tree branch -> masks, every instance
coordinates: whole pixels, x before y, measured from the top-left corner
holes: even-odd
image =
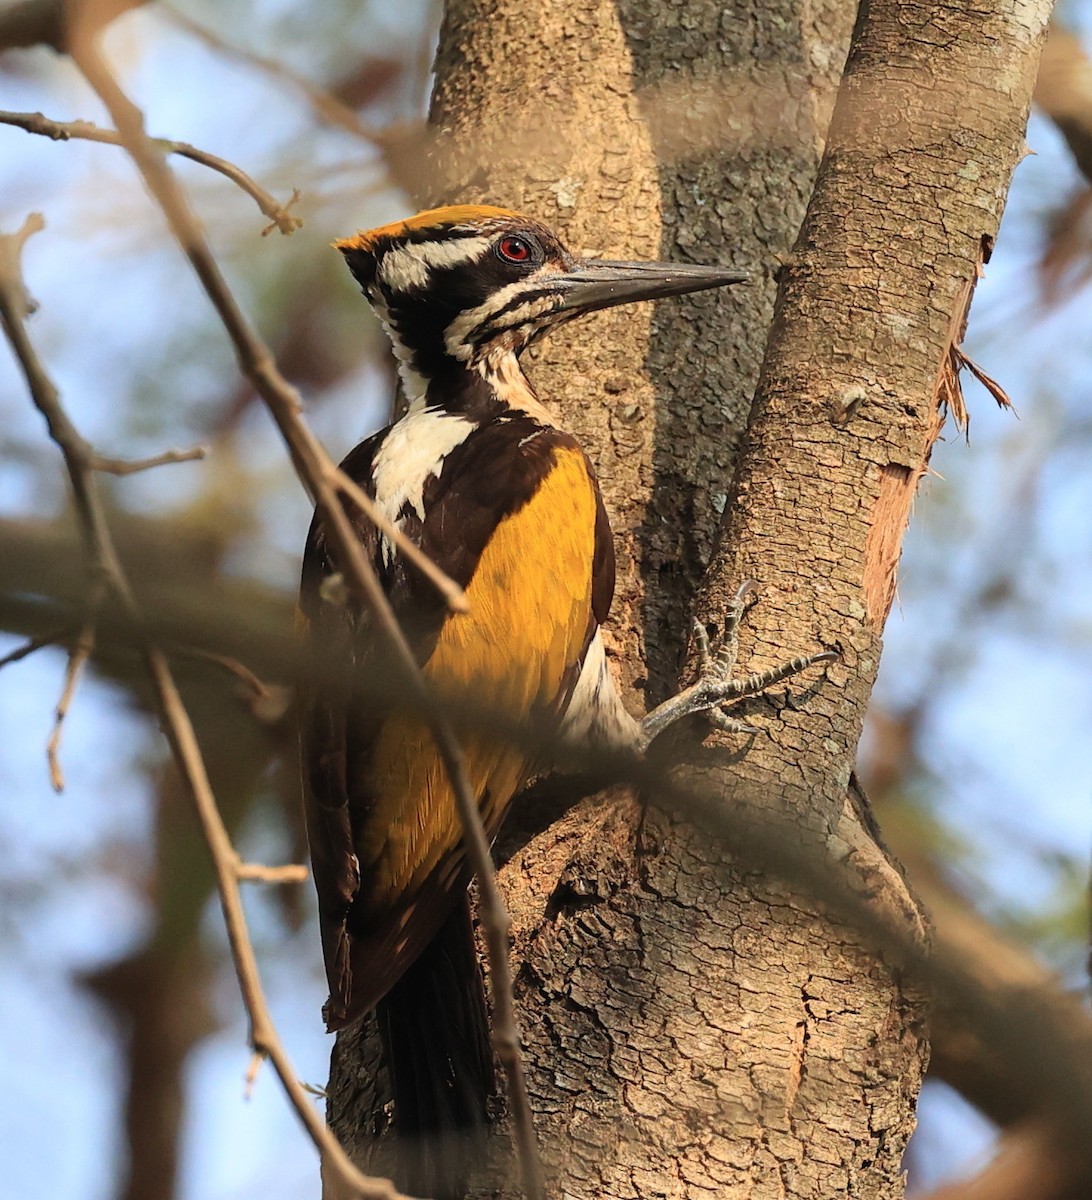
[[[94,581],[92,587],[97,594],[88,606],[88,613],[74,643],[69,651],[63,688],[55,709],[53,728],[47,743],[46,751],[51,784],[55,792],[60,793],[64,790],[64,776],[60,761],[60,749],[63,727],[84,668],[93,653],[95,641],[95,621],[102,599],[103,589],[99,581]]]
[[[61,644],[67,641],[72,635],[74,631],[72,627],[66,626],[54,632],[30,638],[21,645],[0,658],[0,669],[20,661],[41,649]]]
[[[295,189],[287,204],[282,205],[243,170],[229,161],[187,143],[165,138],[152,139],[163,152],[189,159],[222,174],[255,200],[260,210],[272,223],[263,231],[263,235],[277,227],[282,234],[289,235],[302,226],[303,220],[288,211],[299,201],[300,193]],[[42,114],[0,110],[0,122],[55,141],[80,140],[116,146],[124,145],[116,132],[102,129],[87,121],[60,122],[46,117]]]
[[[96,471],[120,477],[127,476],[165,465],[204,460],[208,450],[202,445],[185,450],[169,450],[141,459],[132,460],[96,455],[91,464]]]
[[[0,14],[0,51],[45,45],[59,53],[67,53],[74,38],[78,36],[90,36],[129,10],[143,6],[148,0],[22,0],[5,8]]]

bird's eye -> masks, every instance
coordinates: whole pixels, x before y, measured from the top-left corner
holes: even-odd
[[[533,246],[530,241],[524,238],[516,236],[506,236],[497,243],[496,252],[503,261],[516,264],[525,264],[530,262],[535,258]]]

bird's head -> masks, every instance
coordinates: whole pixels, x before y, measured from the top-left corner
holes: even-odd
[[[544,331],[578,316],[612,306],[714,288],[743,281],[747,276],[727,268],[681,264],[576,259],[545,224],[519,213],[492,207],[454,206],[430,211],[334,242],[390,335],[405,372],[429,380],[457,365],[484,371],[504,357],[518,354]]]

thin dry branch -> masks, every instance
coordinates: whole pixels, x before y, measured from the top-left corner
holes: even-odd
[[[493,1041],[507,1078],[524,1188],[531,1200],[542,1200],[544,1183],[522,1067],[508,955],[509,919],[498,888],[476,797],[468,782],[462,751],[450,725],[430,695],[411,650],[339,498],[331,476],[335,465],[301,418],[301,398],[278,371],[273,356],[243,315],[208,247],[160,147],[145,132],[143,114],[124,93],[95,46],[82,41],[71,48],[72,57],[109,112],[121,138],[220,317],[235,348],[240,367],[265,402],[289,450],[296,471],[319,508],[349,587],[373,614],[379,635],[391,645],[401,680],[428,724],[453,790],[462,823],[467,858],[479,882],[482,920],[494,998]]]
[[[287,715],[292,703],[292,693],[290,688],[280,685],[266,683],[236,658],[197,647],[183,645],[171,647],[171,653],[211,663],[223,669],[240,681],[247,691],[249,709],[256,720],[267,725],[276,725]]]
[[[107,474],[122,477],[134,474],[165,465],[203,460],[208,452],[205,446],[197,446],[186,450],[169,450],[145,458],[131,460],[120,458],[96,455],[91,463],[94,470]]]
[[[48,766],[51,784],[55,792],[62,793],[65,785],[63,771],[60,760],[60,749],[65,721],[84,669],[94,650],[95,640],[95,620],[101,601],[101,594],[97,601],[92,603],[74,644],[69,651],[63,688],[55,709],[53,726],[46,748]]]
[[[308,868],[302,864],[288,864],[274,867],[262,864],[239,862],[236,868],[238,878],[242,880],[275,884],[304,883],[310,874]]]
[[[469,602],[463,588],[453,580],[409,538],[405,534],[400,527],[389,519],[372,499],[340,468],[335,468],[330,478],[335,488],[346,495],[368,518],[377,528],[391,539],[406,559],[418,568],[433,584],[443,597],[450,611],[454,613],[465,613],[469,611]]]
[[[62,644],[68,641],[75,631],[73,626],[65,626],[55,632],[29,638],[21,645],[0,658],[0,669],[25,659],[41,649]]]
[[[366,1200],[397,1200],[398,1194],[388,1181],[364,1176],[351,1162],[328,1127],[314,1109],[297,1078],[269,1013],[239,891],[242,865],[219,812],[192,724],[177,689],[166,658],[150,636],[113,543],[95,475],[95,452],[74,427],[24,328],[24,287],[11,268],[18,265],[18,254],[0,254],[0,320],[25,376],[32,400],[47,422],[50,435],[63,454],[76,505],[80,528],[93,573],[94,587],[110,594],[124,610],[151,680],[162,725],[179,768],[192,795],[203,834],[214,864],[220,899],[231,950],[251,1026],[252,1049],[270,1059],[294,1107],[328,1167],[335,1172],[347,1194]]]
[[[260,210],[272,222],[263,232],[263,236],[274,228],[288,236],[303,225],[303,220],[289,211],[300,200],[300,193],[295,188],[290,199],[283,205],[239,167],[227,160],[184,142],[163,138],[153,139],[163,152],[187,158],[223,175],[254,199]],[[116,132],[102,129],[87,121],[60,122],[46,117],[42,114],[0,110],[0,122],[55,141],[82,140],[116,146],[123,144]]]
[[[20,229],[10,235],[5,235],[0,243],[0,272],[11,279],[11,293],[9,302],[15,315],[21,320],[37,311],[37,304],[27,288],[23,279],[21,268],[21,256],[27,240],[44,228],[44,220],[40,213],[31,213],[25,219]]]

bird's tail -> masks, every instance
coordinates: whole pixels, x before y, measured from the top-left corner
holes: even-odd
[[[394,1100],[394,1131],[398,1142],[396,1184],[406,1194],[443,1200],[458,1200],[465,1194],[474,1164],[484,1153],[490,1099],[495,1093],[495,1076],[482,974],[477,960],[468,897],[463,899],[413,965],[377,1007],[378,1024]]]

